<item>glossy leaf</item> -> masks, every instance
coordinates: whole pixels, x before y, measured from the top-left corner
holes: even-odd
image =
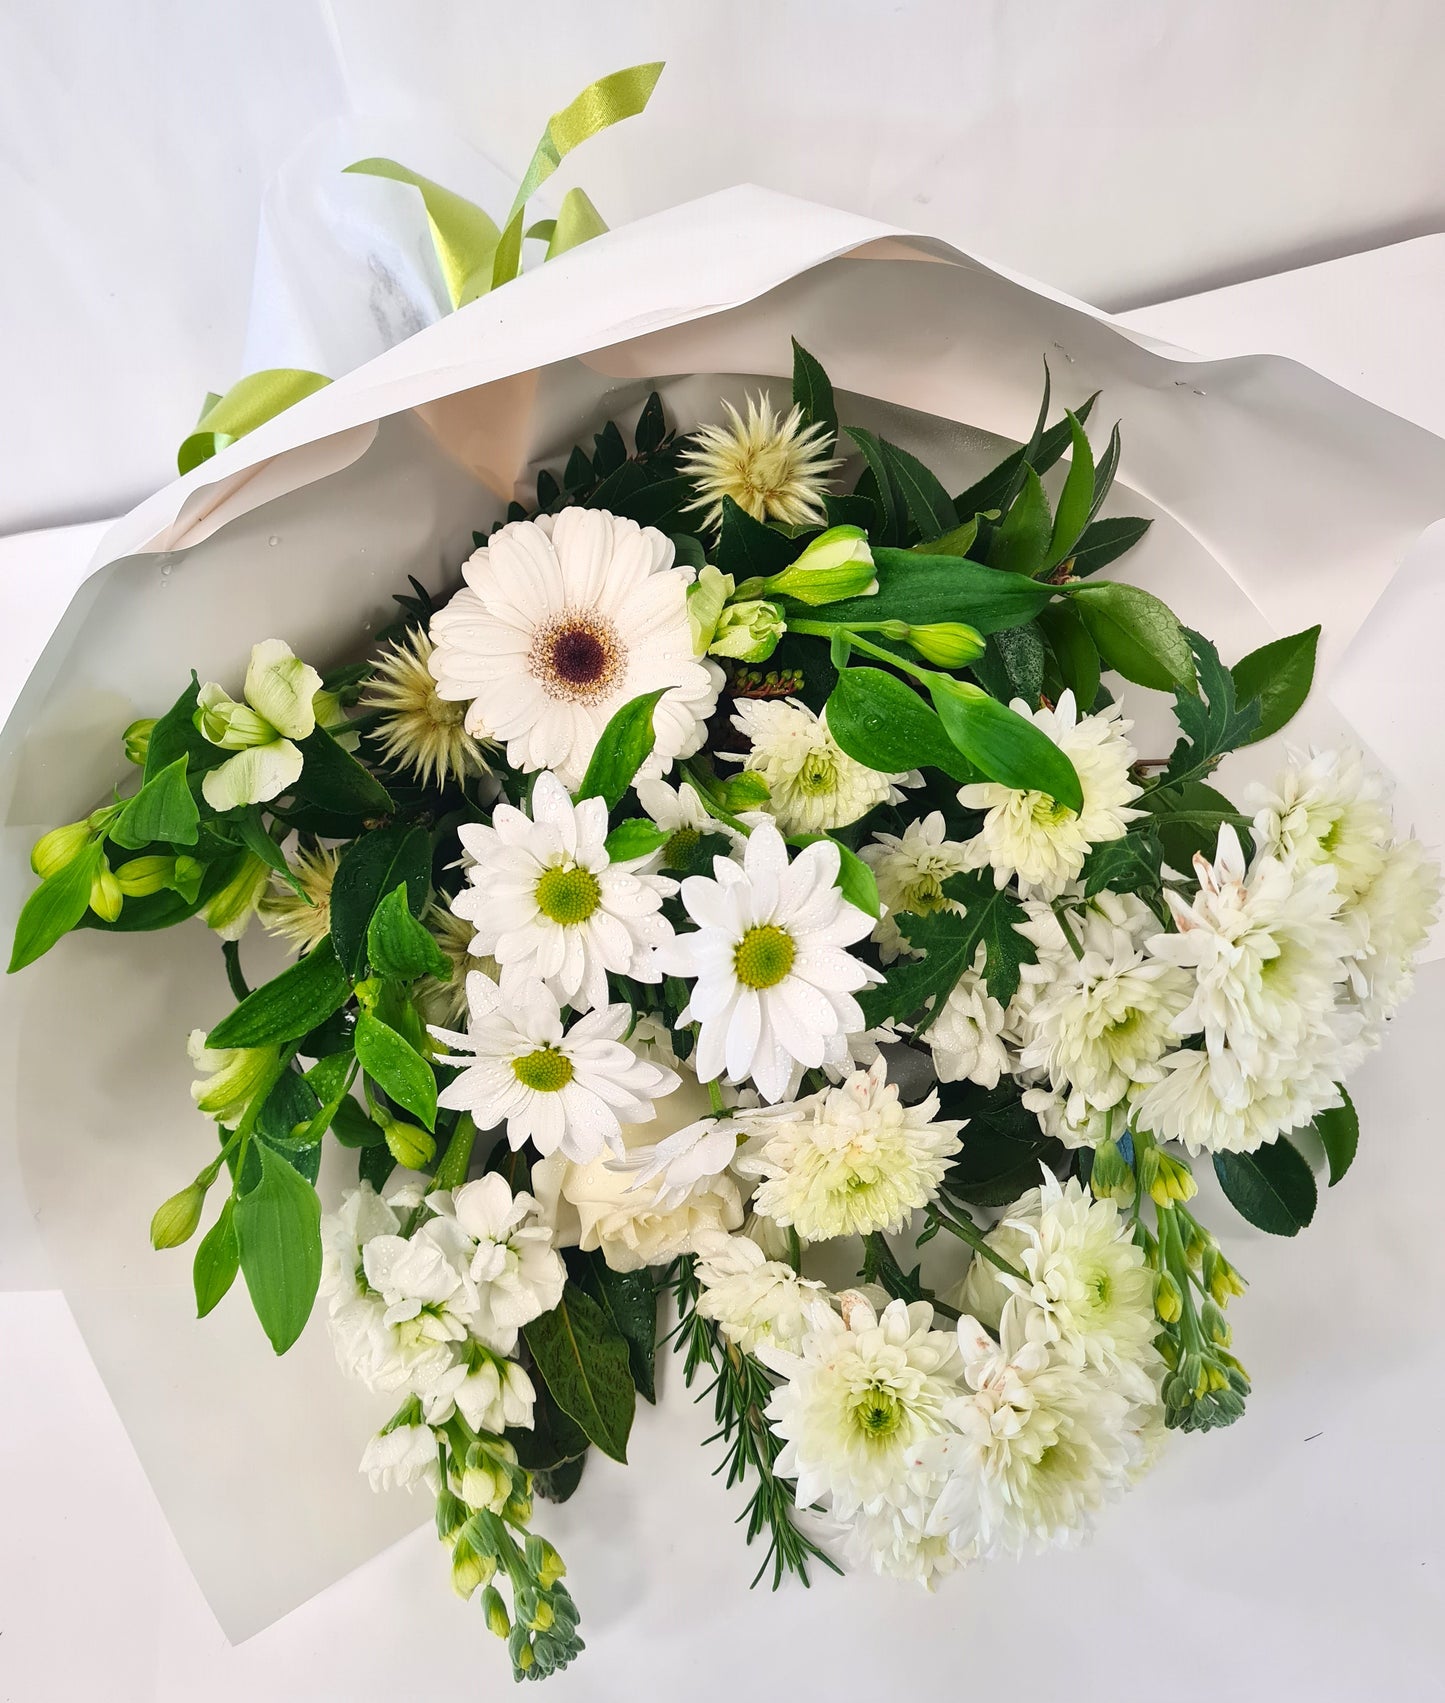
[[[893,483],[901,495],[913,525],[923,540],[941,538],[959,525],[959,517],[945,488],[924,464],[906,450],[885,440],[879,440],[879,447]]]
[[[254,1145],[260,1161],[260,1178],[250,1191],[236,1198],[233,1216],[240,1265],[258,1317],[277,1355],[282,1354],[297,1340],[306,1324],[318,1289],[321,1272],[320,1204],[314,1188],[281,1156],[261,1142]]]
[[[350,983],[336,956],[329,936],[284,971],[241,1001],[206,1037],[209,1048],[250,1047],[283,1043],[303,1036],[345,1004],[350,995]]]
[[[372,915],[367,932],[367,958],[374,973],[408,982],[426,974],[444,982],[450,978],[451,966],[435,939],[410,910],[407,884],[403,880],[383,898]]]
[[[1058,502],[1044,568],[1051,569],[1064,560],[1081,535],[1092,513],[1095,495],[1095,466],[1091,447],[1082,426],[1071,412],[1065,412],[1071,435],[1072,459]]]
[[[827,841],[835,845],[839,853],[839,869],[835,884],[845,900],[876,919],[881,913],[881,905],[875,877],[871,868],[850,848],[825,833],[805,833],[788,836],[787,844],[799,849],[819,841]]]
[[[355,1033],[355,1052],[362,1069],[395,1101],[420,1121],[428,1131],[435,1129],[437,1088],[435,1075],[431,1066],[401,1034],[369,1013],[363,1012],[358,1016]]]
[[[1138,587],[1112,581],[1080,586],[1072,590],[1070,600],[1092,637],[1104,664],[1134,683],[1160,691],[1193,690],[1197,678],[1190,642],[1175,614],[1159,599]]]
[[[729,496],[722,499],[722,521],[712,560],[721,572],[732,575],[738,584],[755,577],[769,577],[787,567],[801,551],[803,545],[752,517]]]
[[[1124,554],[1142,539],[1152,525],[1152,520],[1134,517],[1113,517],[1091,521],[1078,541],[1071,558],[1071,571],[1076,578],[1083,578],[1097,572]]]
[[[977,686],[935,675],[930,686],[934,704],[951,740],[987,778],[1017,790],[1043,792],[1075,812],[1082,807],[1082,792],[1077,774],[1068,756],[1028,719],[993,698]]]
[[[582,1256],[577,1268],[579,1284],[601,1309],[618,1335],[627,1343],[633,1386],[648,1402],[655,1402],[655,1358],[657,1339],[657,1292],[652,1273],[645,1269],[627,1272],[613,1271],[599,1250]]]
[[[665,845],[672,836],[672,832],[642,818],[630,818],[616,825],[606,836],[605,848],[612,863],[625,862],[648,856]]]
[[[882,773],[897,773],[919,768],[935,767],[959,782],[977,779],[977,773],[950,739],[939,716],[917,692],[895,676],[877,668],[849,668],[841,672],[827,704],[828,729],[846,755]]]
[[[233,1199],[227,1198],[217,1220],[198,1245],[193,1259],[193,1282],[198,1318],[205,1318],[229,1291],[239,1270],[239,1248],[233,1218],[234,1212]]]
[[[1313,1127],[1325,1150],[1329,1168],[1329,1186],[1333,1187],[1348,1171],[1356,1155],[1359,1136],[1358,1116],[1349,1095],[1341,1084],[1337,1086],[1343,1101],[1341,1106],[1323,1111],[1316,1116]]]
[[[361,835],[348,846],[341,858],[332,885],[330,903],[331,932],[338,958],[353,977],[360,976],[366,960],[367,938],[372,915],[380,901],[400,882],[406,885],[409,909],[418,916],[424,908],[430,883],[431,857],[430,837],[426,829],[398,824]]]
[[[624,1464],[636,1400],[628,1344],[591,1297],[569,1282],[557,1307],[526,1325],[522,1330],[536,1368],[554,1401],[604,1453]]]
[[[1282,729],[1305,703],[1312,685],[1320,627],[1316,625],[1301,632],[1270,642],[1241,659],[1232,669],[1236,698],[1241,705],[1257,698],[1260,706],[1260,722],[1243,744],[1255,743]]]
[[[1250,1153],[1224,1152],[1214,1154],[1214,1168],[1224,1193],[1241,1216],[1256,1227],[1270,1234],[1292,1236],[1311,1222],[1317,1205],[1317,1190],[1309,1164],[1288,1140],[1282,1137]]]
[[[986,565],[951,555],[878,547],[872,551],[878,582],[878,592],[829,604],[824,612],[829,623],[847,624],[899,619],[918,625],[961,620],[985,634],[1026,624],[1056,595],[1057,588],[1022,575],[1002,572]]]
[[[598,741],[576,795],[578,801],[593,796],[602,797],[610,810],[615,809],[655,745],[653,713],[666,687],[629,700],[612,716]]]
[[[191,846],[198,838],[199,811],[187,779],[188,759],[184,753],[143,783],[140,790],[128,801],[108,832],[108,837],[120,846],[134,850],[153,843]]]
[[[800,408],[806,423],[824,426],[830,437],[836,441],[839,427],[838,417],[832,384],[821,364],[793,338],[793,358],[792,400]]]
[[[18,917],[8,972],[14,973],[40,958],[64,935],[79,924],[88,909],[92,885],[103,858],[103,844],[98,839],[87,845],[71,862],[42,881],[29,895]]]
[[[1040,612],[1038,623],[1051,649],[1065,686],[1073,692],[1077,709],[1080,715],[1089,713],[1097,697],[1100,681],[1101,659],[1097,648],[1078,612],[1069,600],[1058,600]]]
[[[904,542],[905,526],[901,494],[893,479],[888,461],[876,435],[857,426],[844,429],[863,455],[872,478],[880,525],[875,535],[886,545],[900,545]]]
[[[1025,467],[1020,492],[994,533],[988,551],[989,565],[999,570],[1030,576],[1038,574],[1046,565],[1053,528],[1047,497],[1038,475],[1032,467]]]
[[[370,817],[390,814],[395,807],[390,795],[368,770],[340,745],[324,728],[317,726],[309,736],[296,742],[303,755],[303,769],[295,788],[296,796],[310,805],[344,815]]]

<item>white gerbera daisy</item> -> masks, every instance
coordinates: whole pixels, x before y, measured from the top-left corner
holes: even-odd
[[[644,772],[659,774],[700,747],[724,677],[719,666],[695,656],[685,602],[691,571],[673,567],[673,546],[664,534],[599,510],[568,508],[562,514],[504,525],[462,567],[466,585],[432,620],[430,668],[442,699],[468,702],[464,727],[475,737],[505,741],[509,763],[525,771],[553,769],[568,787],[576,787],[610,717],[633,697],[666,687],[653,716],[657,742]]]
[[[722,404],[729,423],[703,425],[694,433],[693,446],[681,460],[682,471],[692,479],[698,494],[692,508],[705,510],[702,525],[715,530],[721,523],[723,497],[729,497],[756,520],[776,519],[786,525],[822,524],[826,518],[822,500],[828,488],[828,475],[842,463],[828,456],[828,430],[820,424],[804,425],[801,407],[794,405],[784,418],[773,408],[766,392],[746,400],[746,421],[728,401]]]
[[[455,1051],[440,1062],[461,1067],[458,1075],[438,1096],[440,1106],[469,1112],[482,1130],[506,1122],[508,1142],[515,1151],[529,1138],[544,1156],[559,1150],[576,1163],[588,1163],[608,1148],[623,1152],[621,1125],[648,1122],[655,1116],[654,1102],[679,1086],[677,1074],[637,1058],[621,1041],[632,1015],[626,1005],[605,1005],[594,1009],[564,1032],[558,999],[541,983],[533,982],[504,998],[497,984],[479,972],[470,973],[467,984],[470,1020],[466,1035],[433,1026],[430,1032]]]
[[[429,666],[434,644],[425,632],[416,628],[383,649],[360,701],[359,708],[381,712],[376,729],[376,739],[388,766],[408,771],[424,784],[443,785],[450,779],[461,780],[490,773],[484,740],[466,728],[463,704],[441,697]]]
[[[677,890],[671,879],[642,872],[643,859],[613,865],[605,846],[608,824],[607,804],[600,796],[573,802],[559,778],[545,771],[535,779],[530,816],[506,802],[496,805],[491,826],[463,824],[457,832],[470,861],[467,887],[452,900],[452,910],[476,926],[472,952],[493,956],[500,967],[500,984],[509,997],[535,979],[543,981],[561,1002],[583,1011],[606,1003],[608,971],[656,982],[651,950],[671,938],[671,927],[659,913],[664,898]]]
[[[818,1302],[827,1303],[827,1291],[821,1283],[800,1277],[789,1264],[768,1258],[759,1244],[748,1236],[711,1233],[697,1241],[695,1271],[701,1290],[697,1304],[697,1313],[716,1322],[725,1335],[744,1353],[756,1353],[763,1345],[795,1353],[800,1349],[806,1325],[807,1308]]]
[[[983,976],[986,949],[980,943],[972,967],[964,971],[950,992],[942,1010],[922,1035],[932,1053],[935,1070],[940,1082],[969,1081],[991,1090],[1013,1066],[1006,1031],[1008,1014],[999,1001],[990,994]]]
[[[971,783],[960,789],[959,798],[964,807],[987,811],[982,830],[968,845],[971,868],[992,866],[998,888],[1016,876],[1022,893],[1052,900],[1078,874],[1091,847],[1124,836],[1129,822],[1144,813],[1129,807],[1142,791],[1128,776],[1135,754],[1126,737],[1132,724],[1123,720],[1117,704],[1093,715],[1078,716],[1072,691],[1065,690],[1055,708],[1031,711],[1025,700],[1015,699],[1010,707],[1033,722],[1073,761],[1084,800],[1077,813],[1042,792],[1016,790],[994,782]]]
[[[330,933],[330,894],[341,854],[339,848],[319,846],[301,850],[289,861],[293,877],[301,889],[300,894],[278,874],[273,874],[271,888],[260,901],[257,913],[268,932],[278,934],[303,955],[309,951]]]
[[[959,1151],[962,1120],[938,1119],[939,1101],[936,1091],[915,1105],[902,1105],[897,1087],[886,1080],[886,1061],[881,1058],[868,1070],[853,1073],[841,1087],[831,1087],[804,1101],[759,1114],[738,1114],[739,1121],[754,1129],[756,1145],[737,1161],[739,1172],[763,1179],[753,1200],[754,1209],[810,1241],[899,1230],[910,1215],[934,1198],[950,1158]]]
[[[980,1256],[972,1259],[957,1304],[988,1327],[997,1329],[1011,1293],[1021,1297],[1028,1309],[1024,1322],[1026,1334],[1058,1347],[1066,1356],[1111,1373],[1125,1367],[1152,1374],[1159,1359],[1152,1343],[1158,1328],[1154,1310],[1154,1278],[1141,1250],[1132,1240],[1132,1222],[1121,1216],[1113,1200],[1095,1200],[1074,1177],[1064,1186],[1046,1170],[1041,1184],[1012,1205],[987,1237],[988,1245],[1026,1276],[1022,1282]],[[1151,1399],[1151,1390],[1133,1381],[1143,1400]]]
[[[957,1394],[957,1345],[953,1334],[933,1329],[933,1308],[926,1302],[891,1301],[879,1316],[858,1293],[840,1296],[842,1316],[817,1303],[807,1310],[808,1327],[798,1356],[764,1346],[759,1357],[785,1379],[768,1403],[767,1418],[784,1445],[777,1462],[778,1476],[797,1479],[796,1504],[803,1508],[827,1496],[834,1516],[845,1520],[858,1511],[905,1504],[911,1494],[907,1476],[914,1456],[925,1440],[946,1429],[945,1409]]]
[[[897,913],[930,914],[946,909],[962,914],[963,905],[942,895],[942,883],[970,866],[965,844],[947,839],[943,813],[936,811],[907,825],[902,835],[879,833],[858,854],[874,871],[883,913],[872,934],[885,964],[901,955],[919,956],[900,933],[896,919]]]
[[[735,1085],[750,1077],[765,1099],[777,1102],[787,1090],[795,1061],[811,1069],[846,1057],[846,1035],[865,1030],[865,1018],[853,994],[881,977],[843,950],[868,935],[873,919],[843,899],[835,884],[839,866],[839,847],[825,840],[808,845],[790,863],[782,835],[769,823],[754,827],[740,864],[725,858],[714,859],[715,879],[692,875],[682,882],[682,901],[698,930],[675,937],[657,950],[657,963],[663,973],[696,980],[689,1004],[677,1021],[700,1024],[694,1065],[700,1081],[716,1080],[724,1071]]]
[[[842,751],[828,729],[826,720],[797,699],[738,699],[732,725],[749,741],[746,768],[762,775],[771,790],[767,810],[785,834],[824,832],[854,822],[881,803],[902,801],[900,787],[920,784],[917,772],[884,774],[859,763]]]

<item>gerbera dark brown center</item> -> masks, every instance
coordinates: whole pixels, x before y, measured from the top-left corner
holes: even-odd
[[[550,696],[574,702],[593,702],[607,695],[622,674],[626,658],[612,624],[594,613],[565,611],[535,632],[529,660],[532,674],[540,680]]]

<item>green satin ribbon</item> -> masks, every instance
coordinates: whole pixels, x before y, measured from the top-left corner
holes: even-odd
[[[453,310],[463,306],[518,276],[524,238],[546,241],[546,261],[606,231],[606,224],[584,191],[573,187],[563,198],[556,217],[523,228],[527,201],[575,147],[609,126],[644,111],[664,66],[660,61],[618,71],[591,84],[549,120],[521,182],[504,227],[500,227],[482,208],[393,160],[378,157],[355,162],[344,170],[414,186],[421,196],[442,275]],[[222,396],[208,395],[199,422],[180,447],[177,466],[183,475],[232,442],[331,381],[324,375],[297,369],[270,369],[247,375]]]

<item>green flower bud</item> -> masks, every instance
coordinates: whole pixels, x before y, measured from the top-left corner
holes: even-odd
[[[734,593],[735,583],[732,576],[723,574],[715,567],[708,565],[702,568],[687,593],[687,612],[692,634],[694,655],[703,655],[710,646],[725,604]]]
[[[555,1620],[555,1616],[552,1606],[544,1596],[537,1600],[527,1623],[530,1630],[540,1633],[550,1632]]]
[[[481,1603],[487,1626],[494,1635],[500,1638],[507,1638],[512,1630],[511,1623],[503,1599],[494,1586],[488,1584],[482,1596]]]
[[[1197,1193],[1197,1185],[1187,1163],[1164,1152],[1151,1142],[1136,1142],[1136,1158],[1137,1172],[1141,1186],[1159,1208],[1167,1208],[1174,1202],[1187,1201]]]
[[[206,1190],[198,1181],[169,1198],[156,1210],[151,1221],[150,1234],[152,1247],[157,1250],[177,1247],[187,1242],[197,1229],[206,1196]]]
[[[1229,1300],[1244,1293],[1245,1286],[1244,1281],[1238,1272],[1222,1254],[1216,1246],[1211,1246],[1205,1250],[1202,1262],[1202,1279],[1211,1298],[1219,1307],[1227,1306]]]
[[[727,606],[722,612],[708,649],[709,654],[750,662],[762,661],[770,656],[787,629],[781,610],[776,604],[761,600],[753,600]]]
[[[223,886],[209,898],[200,913],[210,928],[226,940],[235,940],[241,937],[270,886],[271,869],[263,860],[251,853],[239,854],[232,874]]]
[[[481,1587],[488,1587],[497,1570],[497,1560],[493,1554],[479,1549],[472,1540],[470,1525],[457,1534],[452,1551],[452,1587],[466,1601]]]
[[[169,856],[156,855],[135,858],[122,865],[115,873],[115,879],[125,897],[145,897],[173,886],[176,859]]]
[[[488,1458],[485,1453],[472,1450],[463,1471],[460,1488],[463,1500],[473,1509],[500,1513],[511,1497],[512,1475],[501,1465]]]
[[[101,835],[106,833],[122,812],[125,806],[118,803],[96,808],[87,818],[87,824],[94,835]]]
[[[981,656],[984,649],[983,637],[976,629],[962,622],[944,622],[910,627],[907,640],[920,655],[937,666],[953,669],[964,666]]]
[[[429,1164],[436,1152],[436,1142],[428,1132],[414,1125],[394,1120],[384,1128],[386,1144],[399,1165],[406,1169],[418,1170]]]
[[[529,1535],[526,1544],[526,1556],[528,1565],[543,1590],[549,1590],[560,1579],[566,1575],[566,1568],[559,1553],[549,1541],[535,1533]]]
[[[443,1483],[437,1495],[435,1507],[435,1520],[438,1537],[449,1544],[466,1521],[467,1511],[448,1486]]]
[[[515,1668],[521,1674],[526,1674],[534,1665],[536,1658],[525,1628],[519,1626],[514,1628],[509,1639],[509,1652]]]
[[[52,829],[35,842],[30,855],[31,869],[43,879],[47,879],[69,865],[87,848],[94,836],[87,822],[79,822]]]
[[[1167,1270],[1157,1274],[1155,1288],[1155,1313],[1164,1324],[1177,1323],[1182,1314],[1182,1295],[1178,1283]]]
[[[1088,1187],[1096,1199],[1112,1199],[1125,1206],[1135,1198],[1136,1186],[1134,1174],[1116,1142],[1108,1138],[1094,1150],[1093,1166]]]
[[[866,534],[861,527],[841,525],[829,529],[813,540],[790,566],[767,580],[768,595],[785,596],[810,605],[819,605],[876,592],[877,585],[874,565]]]
[[[106,921],[113,922],[119,918],[124,902],[123,891],[107,860],[102,856],[101,864],[92,881],[89,903],[91,910]]]
[[[503,1517],[514,1525],[523,1527],[529,1524],[533,1510],[533,1499],[526,1490],[518,1490],[507,1502],[502,1510]]]
[[[124,753],[128,761],[139,767],[144,767],[147,760],[150,739],[157,722],[157,718],[144,718],[133,722],[125,730],[123,736]]]
[[[276,729],[253,708],[230,698],[218,684],[211,682],[201,688],[193,721],[198,731],[211,743],[225,749],[237,751],[270,743],[278,737]]]

